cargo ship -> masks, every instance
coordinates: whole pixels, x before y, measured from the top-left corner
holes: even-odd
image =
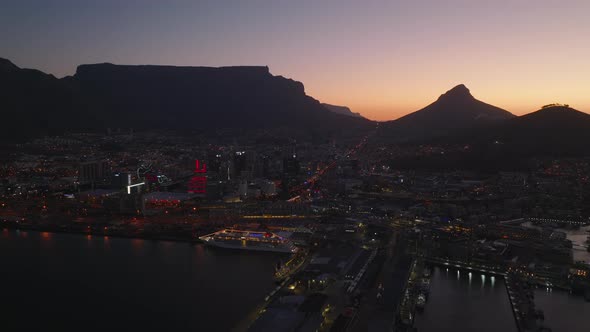
[[[234,249],[277,252],[286,253],[295,253],[298,249],[289,238],[270,232],[264,231],[257,231],[230,229],[225,229],[220,231],[199,237],[206,245],[223,248]]]

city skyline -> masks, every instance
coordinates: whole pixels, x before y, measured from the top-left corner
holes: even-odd
[[[392,120],[422,108],[455,85],[466,84],[476,98],[520,115],[532,112],[549,103],[565,103],[584,112],[590,111],[590,99],[583,89],[590,84],[589,47],[584,43],[585,31],[590,31],[590,24],[583,16],[590,8],[590,3],[583,1],[562,2],[547,0],[534,2],[524,1],[516,3],[508,1],[489,3],[466,1],[435,2],[419,1],[407,4],[398,1],[344,2],[321,2],[276,3],[267,1],[239,2],[221,5],[210,2],[172,2],[165,5],[150,1],[118,3],[113,1],[89,4],[72,1],[36,2],[6,1],[1,8],[6,17],[0,24],[0,36],[4,40],[0,55],[21,67],[38,69],[61,77],[74,74],[76,65],[87,63],[148,64],[199,66],[268,65],[272,74],[285,76],[304,83],[307,94],[325,103],[346,106],[372,120]]]
[[[0,5],[0,160],[0,247],[3,325],[10,330],[123,330],[276,332],[545,331],[588,332],[590,305],[590,87],[589,0],[168,0],[1,0]]]

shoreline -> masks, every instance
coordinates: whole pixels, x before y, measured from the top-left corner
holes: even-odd
[[[13,230],[41,232],[46,232],[58,234],[75,234],[100,237],[108,237],[132,239],[136,239],[158,241],[183,242],[193,244],[204,244],[204,242],[197,237],[191,238],[163,235],[141,235],[129,234],[121,232],[112,231],[102,232],[91,232],[67,229],[62,229],[58,227],[45,227],[25,226],[1,225],[0,227],[6,230]]]

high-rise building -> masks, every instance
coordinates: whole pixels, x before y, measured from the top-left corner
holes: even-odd
[[[296,154],[292,154],[292,155],[283,159],[283,172],[285,175],[294,176],[298,175],[300,170],[300,165]]]
[[[222,154],[218,151],[209,151],[207,154],[207,166],[209,174],[214,174],[219,175],[222,170]]]
[[[98,160],[100,161],[92,161],[84,162],[79,165],[78,182],[82,184],[94,183],[105,179],[109,172],[108,165],[106,161]]]
[[[131,174],[127,173],[114,173],[111,177],[111,185],[114,187],[118,189],[122,189],[127,187],[127,186],[131,184]]]
[[[234,153],[233,164],[234,173],[235,175],[239,175],[242,171],[246,169],[246,164],[247,160],[246,159],[246,155],[245,151],[239,151]]]
[[[255,160],[255,154],[252,152],[241,151],[237,151],[234,155],[233,162],[233,171],[234,177],[245,178],[251,178],[253,171],[253,167]]]

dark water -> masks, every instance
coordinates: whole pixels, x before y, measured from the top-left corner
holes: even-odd
[[[517,331],[515,322],[505,286],[502,278],[473,272],[470,277],[467,272],[449,268],[435,267],[432,275],[430,293],[424,312],[416,314],[415,325],[419,332],[440,331]]]
[[[535,291],[535,304],[539,309],[543,310],[545,316],[544,325],[556,332],[562,331],[575,332],[590,331],[590,302],[586,302],[582,296],[574,296],[565,291],[555,289],[548,291],[544,288],[540,288]]]
[[[281,257],[277,254],[219,250],[184,243],[147,241],[134,239],[95,237],[88,238],[84,235],[29,232],[0,230],[0,284],[1,322],[3,331],[30,330],[46,330],[57,331],[116,330],[209,331],[227,331],[265,297],[274,286],[272,276],[274,265]]]

